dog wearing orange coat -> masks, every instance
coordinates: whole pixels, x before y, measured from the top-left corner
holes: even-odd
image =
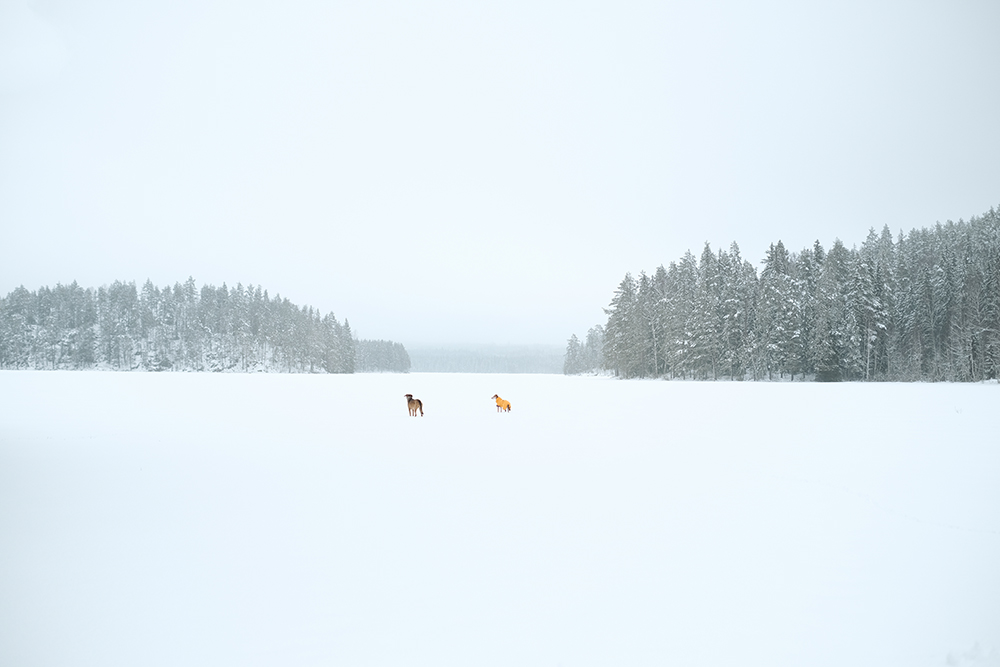
[[[507,412],[511,411],[511,403],[495,394],[492,398],[496,400],[497,409],[498,413],[502,411]]]

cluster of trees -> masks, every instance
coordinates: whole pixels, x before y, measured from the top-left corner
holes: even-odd
[[[575,334],[571,335],[566,350],[563,369],[564,374],[576,374],[596,372],[603,366],[603,351],[604,327],[598,325],[588,330],[585,341],[581,342]]]
[[[404,373],[409,372],[411,365],[411,360],[405,348],[402,344],[384,340],[355,340],[355,371],[360,372],[395,372]]]
[[[608,309],[599,367],[591,356],[587,363],[579,362],[581,344],[571,337],[566,354],[566,373],[602,368],[622,377],[765,379],[807,377],[823,380],[975,381],[1000,377],[1000,212],[992,209],[982,216],[900,234],[895,240],[887,227],[879,235],[872,230],[860,248],[847,249],[838,239],[828,251],[819,244],[790,254],[780,241],[768,249],[761,274],[741,256],[737,244],[715,254],[707,245],[698,260],[689,252],[667,268],[659,267],[653,275],[624,276]]]
[[[390,365],[382,366],[381,342],[355,341],[348,321],[340,323],[332,313],[324,315],[312,307],[300,307],[277,295],[272,299],[260,286],[236,287],[204,285],[199,289],[192,279],[160,289],[147,280],[139,291],[134,282],[117,282],[97,289],[80,287],[77,283],[30,291],[21,286],[0,300],[0,369],[88,369],[252,372],[256,371],[352,373],[357,369],[356,347],[365,349],[363,370],[409,370],[405,350],[394,350]]]

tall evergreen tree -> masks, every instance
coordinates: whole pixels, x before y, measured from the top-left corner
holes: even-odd
[[[604,366],[616,375],[626,378],[639,376],[642,370],[640,364],[641,356],[642,328],[638,305],[638,291],[636,281],[630,274],[626,274],[615,293],[609,308],[605,311],[609,317],[605,330],[604,353]]]
[[[565,356],[563,373],[568,375],[577,374],[583,371],[582,351],[582,347],[579,340],[573,333],[568,341]]]

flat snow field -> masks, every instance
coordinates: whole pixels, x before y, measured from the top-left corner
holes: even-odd
[[[378,665],[847,666],[1000,665],[1000,385],[918,384],[699,383],[537,375],[238,375],[0,371],[0,666]],[[426,417],[408,417],[404,393],[423,399]],[[494,393],[513,402],[511,414],[496,414]]]

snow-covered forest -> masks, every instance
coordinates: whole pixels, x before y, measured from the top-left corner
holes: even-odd
[[[374,340],[356,339],[353,341],[355,352],[355,371],[360,372],[409,372],[411,365],[411,359],[405,347],[400,343],[384,340]]]
[[[273,299],[259,286],[215,287],[207,284],[198,289],[192,277],[184,283],[158,288],[148,280],[139,291],[134,282],[118,282],[95,289],[80,287],[76,282],[30,291],[21,286],[0,300],[0,369],[81,369],[205,371],[251,372],[255,371],[351,373],[357,371],[408,371],[410,363],[403,345],[389,341],[354,340],[348,320],[340,323],[332,312],[324,315],[310,306],[298,306],[277,294]]]
[[[757,380],[811,378],[819,380],[976,381],[1000,376],[1000,212],[992,209],[984,215],[912,231],[894,238],[887,226],[878,234],[872,229],[860,248],[847,248],[838,240],[827,250],[817,241],[813,247],[790,253],[780,241],[768,248],[761,272],[741,256],[737,243],[715,253],[707,244],[698,260],[689,251],[678,261],[637,278],[626,273],[607,310],[607,324],[592,329],[585,344],[572,336],[567,347],[565,371],[570,374],[605,369],[620,377],[725,378]]]
[[[564,373],[569,375],[595,371],[601,368],[603,363],[603,344],[604,328],[600,324],[588,330],[585,340],[580,341],[574,333],[568,342],[564,360]]]

